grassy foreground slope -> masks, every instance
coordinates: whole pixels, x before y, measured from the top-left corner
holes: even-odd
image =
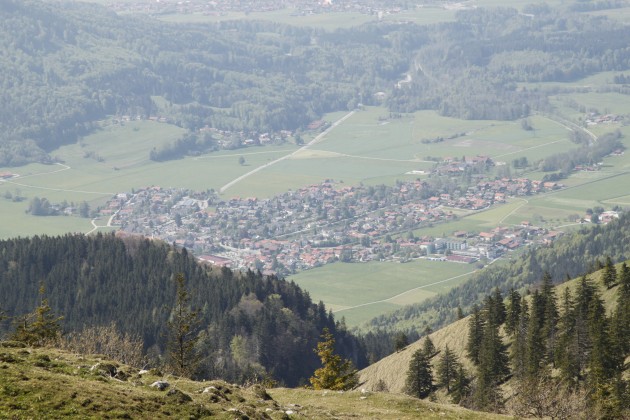
[[[310,418],[415,419],[471,419],[504,418],[500,416],[478,413],[457,407],[428,403],[404,396],[381,393],[364,393],[357,391],[343,393],[300,389],[272,389],[267,392],[259,385],[245,388],[220,381],[199,382],[162,375],[154,369],[141,375],[139,370],[94,356],[84,357],[54,349],[39,349],[7,347],[11,343],[0,343],[0,418],[147,418],[288,419]],[[165,391],[149,386],[158,380],[166,380],[170,385]]]
[[[388,391],[398,393],[404,392],[406,377],[410,361],[414,352],[423,347],[424,337],[408,346],[404,349],[385,358],[367,367],[359,372],[359,383],[366,389],[376,389],[384,383]],[[468,338],[469,324],[469,315],[429,335],[437,350],[441,352],[447,345],[453,351],[468,372],[474,372],[474,367],[466,355],[466,346]],[[608,289],[604,287],[601,278],[603,269],[588,276],[598,288],[604,302],[606,310],[610,315],[615,305],[618,285]],[[564,290],[568,287],[574,295],[578,285],[579,277],[556,286],[556,297],[563,296]],[[431,359],[435,373],[440,354],[439,353]]]

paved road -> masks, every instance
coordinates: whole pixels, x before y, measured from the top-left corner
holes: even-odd
[[[314,145],[319,142],[329,133],[335,128],[353,115],[356,111],[351,111],[343,117],[338,120],[308,143],[302,147],[291,153],[273,161],[265,164],[245,174],[240,176],[219,189],[220,194],[224,192],[232,186],[264,169],[268,168],[280,162],[290,158]]]

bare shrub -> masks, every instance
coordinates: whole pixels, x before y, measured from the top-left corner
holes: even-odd
[[[139,336],[120,332],[113,321],[112,323],[106,326],[97,326],[85,328],[80,332],[66,334],[61,341],[60,345],[63,349],[81,354],[100,354],[117,361],[135,367],[142,367],[146,362],[146,358],[143,352],[143,339]]]

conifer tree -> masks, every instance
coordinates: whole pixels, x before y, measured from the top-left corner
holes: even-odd
[[[454,404],[458,404],[466,397],[470,394],[470,383],[471,381],[467,373],[461,364],[460,364],[454,381],[453,382],[451,394],[452,401]]]
[[[321,389],[338,390],[347,390],[353,388],[357,383],[357,371],[353,366],[350,360],[345,360],[339,355],[335,353],[335,340],[333,335],[328,328],[324,328],[320,339],[315,350],[321,361],[322,367],[316,370],[313,375],[309,380],[313,388],[317,390]]]
[[[446,388],[448,394],[451,392],[451,386],[457,378],[458,372],[461,366],[461,364],[453,351],[446,346],[438,362],[437,369],[437,377],[439,385]]]
[[[614,339],[618,346],[623,356],[626,357],[630,354],[630,269],[624,261],[619,272],[619,284],[616,308],[613,318],[613,333]]]
[[[406,380],[406,393],[417,398],[427,398],[433,390],[433,380],[432,369],[428,358],[424,351],[418,348],[413,354],[410,362]]]
[[[170,335],[168,345],[169,366],[178,376],[189,377],[193,375],[199,363],[201,358],[196,349],[196,345],[199,338],[197,334],[200,321],[198,312],[189,307],[191,298],[189,293],[185,286],[185,279],[182,273],[176,275],[176,301],[170,319],[167,324]]]
[[[512,288],[509,293],[508,298],[508,302],[506,310],[506,315],[505,330],[509,336],[513,336],[514,335],[519,322],[519,318],[521,311],[521,298],[520,293]]]
[[[491,313],[492,320],[495,324],[500,326],[505,322],[506,316],[506,308],[503,299],[503,297],[498,287],[497,286],[494,290],[491,301],[493,305],[489,309]]]
[[[409,343],[409,341],[407,336],[404,332],[401,332],[397,333],[394,339],[394,350],[397,352],[405,348]]]
[[[560,369],[562,381],[570,388],[574,388],[577,382],[580,373],[579,366],[577,362],[577,346],[575,333],[576,331],[574,304],[569,288],[566,288],[562,299],[562,314],[559,321],[559,339],[558,352],[556,353],[557,365]]]
[[[523,378],[527,370],[527,366],[526,362],[527,358],[527,334],[529,322],[529,313],[528,304],[524,297],[522,297],[520,305],[521,311],[519,316],[517,325],[514,332],[510,355],[512,363],[514,374],[517,378]]]
[[[472,313],[469,320],[469,329],[467,345],[466,349],[468,358],[472,361],[473,364],[478,365],[479,363],[479,353],[482,340],[485,321],[483,314],[477,305],[475,304],[472,309]]]
[[[617,272],[615,267],[610,256],[607,256],[605,265],[604,270],[602,276],[603,283],[606,288],[609,289],[616,284],[617,280]]]
[[[17,319],[15,323],[15,331],[12,337],[13,340],[22,342],[32,346],[41,346],[55,342],[60,338],[61,332],[60,322],[64,317],[58,317],[53,313],[51,308],[45,295],[45,287],[42,282],[39,291],[40,305],[31,313]]]
[[[544,311],[540,308],[545,304],[537,289],[532,297],[530,315],[527,329],[526,346],[526,375],[533,377],[537,375],[545,352],[542,334],[542,325],[544,322]]]
[[[508,359],[506,348],[501,339],[498,325],[488,321],[484,328],[481,346],[479,354],[479,363],[477,367],[477,381],[473,396],[473,400],[476,408],[483,410],[497,411],[503,404],[503,399],[499,390],[499,386],[509,373]]]
[[[555,354],[557,345],[558,333],[557,327],[558,319],[558,311],[555,291],[549,274],[545,273],[543,280],[542,291],[541,296],[543,300],[544,306],[543,320],[541,334],[543,341],[545,352],[545,361],[554,364],[555,368]]]
[[[423,346],[422,350],[428,359],[432,358],[435,354],[436,353],[436,349],[430,337],[426,336],[423,342]]]

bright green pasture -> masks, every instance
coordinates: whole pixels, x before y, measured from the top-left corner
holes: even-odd
[[[91,230],[92,226],[89,219],[85,219],[71,216],[35,217],[25,213],[29,205],[28,201],[14,202],[1,198],[0,199],[0,238],[5,238],[21,236],[23,237],[43,234],[54,235],[59,235],[71,232],[87,232]],[[4,194],[7,188],[13,193],[15,189],[5,184],[0,183],[0,196]]]
[[[354,325],[384,313],[383,309],[392,310],[395,306],[417,302],[449,289],[465,280],[468,276],[456,277],[474,270],[473,265],[421,260],[417,260],[409,263],[379,262],[345,264],[337,263],[299,273],[289,278],[308,291],[315,301],[321,300],[336,313],[337,317],[346,316],[348,322]]]
[[[456,157],[476,155],[488,155],[498,160],[511,160],[525,155],[532,162],[549,155],[563,151],[570,147],[576,147],[568,140],[567,129],[554,121],[538,116],[531,117],[530,121],[534,128],[531,132],[523,130],[519,122],[505,121],[495,121],[463,120],[440,116],[432,111],[422,111],[407,115],[401,118],[388,120],[389,113],[385,109],[378,107],[368,107],[358,112],[336,128],[314,147],[320,150],[338,153],[351,156],[379,159],[423,160],[429,157]],[[426,144],[422,143],[422,139],[434,139],[438,137],[446,138],[443,142]],[[446,139],[458,134],[464,134],[455,138]]]
[[[432,164],[405,161],[366,159],[316,151],[306,150],[289,159],[279,162],[241,181],[225,191],[226,195],[234,196],[240,195],[265,197],[283,192],[289,189],[295,189],[311,184],[320,183],[326,179],[333,179],[351,185],[356,185],[362,182],[369,182],[375,180],[381,181],[385,178],[391,179],[392,183],[397,179],[412,177],[404,174],[413,170],[429,169]]]

